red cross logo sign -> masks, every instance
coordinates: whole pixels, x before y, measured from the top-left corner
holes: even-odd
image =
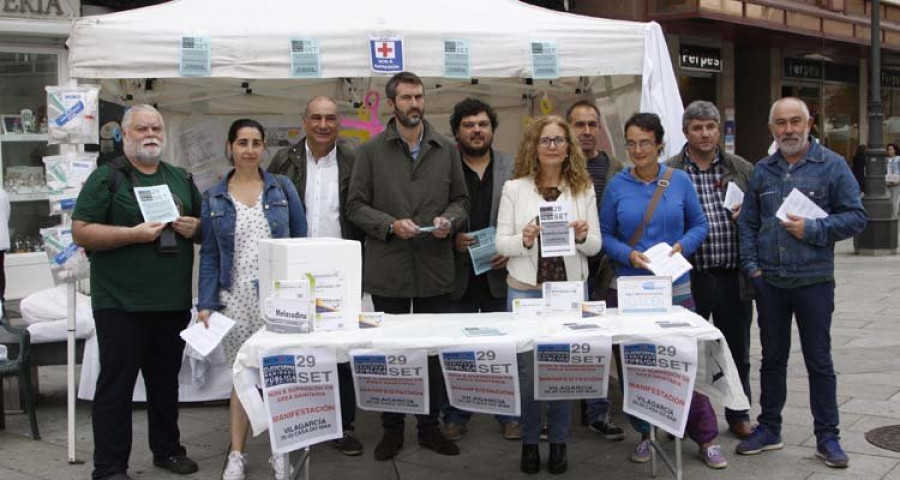
[[[394,58],[394,53],[395,49],[394,46],[394,42],[382,42],[376,49],[379,58]]]

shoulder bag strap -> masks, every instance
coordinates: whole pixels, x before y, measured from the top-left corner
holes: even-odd
[[[657,187],[643,216],[642,222],[634,232],[628,242],[629,246],[633,248],[638,242],[642,236],[645,226],[649,223],[662,196],[664,191],[669,185],[674,169],[669,167],[663,176],[663,178],[658,181]]]

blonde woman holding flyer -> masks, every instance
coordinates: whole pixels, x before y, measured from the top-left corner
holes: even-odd
[[[499,254],[508,257],[508,289],[507,306],[510,311],[514,300],[524,298],[541,298],[542,283],[553,281],[586,281],[588,274],[587,258],[598,253],[602,247],[595,194],[584,157],[571,128],[562,117],[546,116],[534,120],[527,128],[519,147],[513,178],[504,185],[498,213],[496,245]],[[529,353],[519,356],[522,409],[523,444],[520,469],[527,474],[540,472],[539,440],[541,425],[541,403],[533,399],[533,356]],[[574,254],[549,257],[542,254],[548,242],[540,243],[541,227],[538,223],[539,205],[546,202],[556,202],[568,213],[569,225],[574,232]],[[548,471],[553,474],[564,473],[567,468],[566,440],[571,419],[571,401],[549,401],[547,414],[550,445]]]

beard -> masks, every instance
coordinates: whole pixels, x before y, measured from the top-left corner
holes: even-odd
[[[147,139],[138,144],[125,137],[123,140],[123,149],[127,157],[132,159],[144,165],[153,165],[159,162],[166,144],[164,139]]]
[[[782,153],[784,155],[792,156],[800,153],[808,146],[808,132],[801,135],[786,138],[784,137],[776,140],[779,149]]]
[[[424,115],[424,111],[416,108],[412,108],[403,113],[399,109],[395,108],[395,116],[400,124],[407,128],[413,128],[418,126],[422,121]],[[418,116],[414,117],[411,116],[412,113],[418,113]]]
[[[482,147],[475,147],[466,142],[458,141],[460,148],[467,157],[480,157],[484,155],[490,151],[493,142],[487,140],[482,137],[478,137],[485,141]]]

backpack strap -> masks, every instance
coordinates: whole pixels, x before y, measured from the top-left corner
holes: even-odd
[[[628,243],[630,247],[634,248],[642,236],[645,226],[649,223],[662,196],[665,189],[669,186],[674,170],[673,168],[667,168],[667,171],[664,173],[663,178],[658,181],[657,187],[646,209],[641,223],[634,232]]]

